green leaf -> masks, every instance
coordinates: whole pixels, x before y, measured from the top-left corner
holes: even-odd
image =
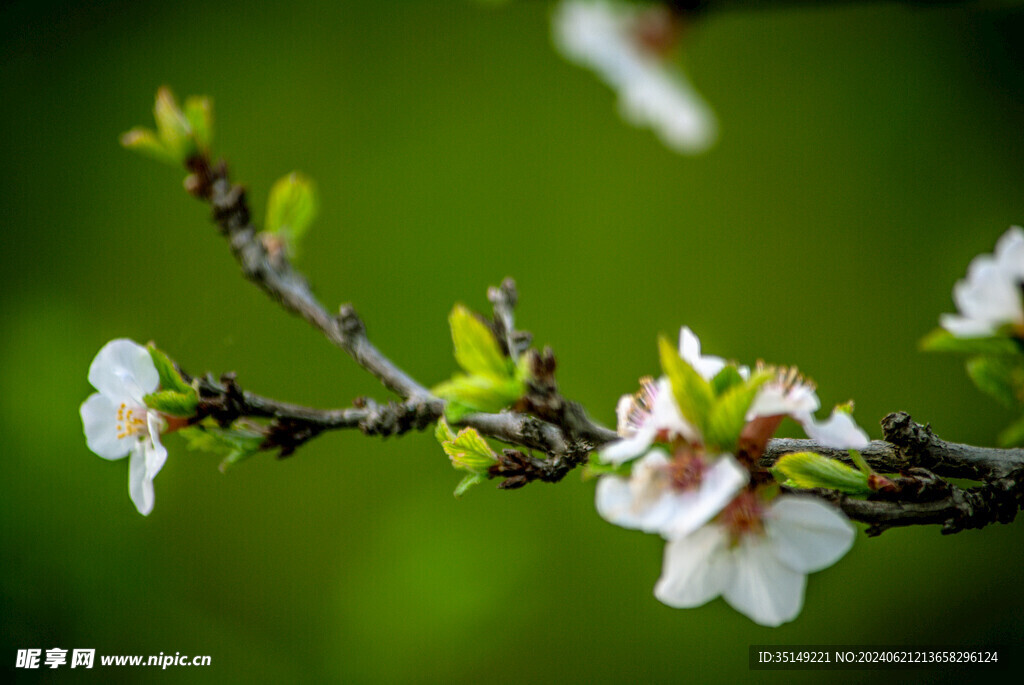
[[[130,150],[137,152],[161,162],[177,166],[180,161],[164,145],[152,130],[141,128],[134,128],[120,136],[121,145]]]
[[[182,376],[168,356],[151,343],[146,345],[158,373],[161,387],[166,390],[172,390],[182,393],[195,395],[195,391],[192,386],[185,382]]]
[[[211,100],[206,96],[191,96],[185,99],[184,108],[184,115],[191,129],[194,142],[202,154],[209,154],[213,134],[213,116]]]
[[[161,390],[144,396],[143,399],[147,407],[168,415],[180,417],[191,417],[195,415],[198,402],[195,392],[190,387],[190,393],[183,393],[173,390]]]
[[[457,486],[453,494],[457,498],[461,497],[471,488],[486,481],[486,477],[479,474],[470,473],[463,477]]]
[[[710,383],[714,395],[718,397],[731,388],[745,382],[734,364],[728,364],[717,374],[712,379]]]
[[[227,429],[221,428],[215,424],[210,425],[204,424],[181,429],[179,433],[185,438],[189,449],[205,452],[223,457],[220,466],[222,472],[231,466],[261,451],[265,437],[256,427],[248,428],[236,424]]]
[[[1022,354],[1020,346],[1008,337],[995,336],[975,338],[960,338],[941,328],[937,328],[922,339],[920,343],[920,348],[925,351],[949,352],[975,354],[1010,355]]]
[[[298,244],[317,214],[318,204],[315,187],[310,179],[298,172],[293,172],[275,182],[271,190],[268,201],[265,225],[265,230],[280,237],[285,242],[290,255],[294,256]]]
[[[467,413],[477,412],[494,413],[516,402],[526,392],[522,382],[514,378],[495,379],[487,376],[470,376],[457,374],[451,379],[439,384],[432,389],[432,394],[449,401],[445,414],[447,419],[452,422],[457,422]]]
[[[435,437],[438,442],[443,445],[447,441],[455,441],[456,435],[450,428],[447,422],[443,417],[437,423],[435,429]]]
[[[994,398],[1005,406],[1012,409],[1021,405],[1022,393],[1024,389],[1024,371],[1019,362],[1013,362],[1004,358],[994,357],[975,357],[967,362],[966,368],[968,374],[976,386],[981,390]]]
[[[158,90],[154,108],[154,116],[157,126],[157,133],[164,146],[177,163],[182,163],[196,151],[189,122],[178,106],[173,94],[168,87],[162,87]]]
[[[773,377],[771,371],[762,371],[757,373],[749,380],[733,386],[716,399],[708,415],[705,437],[705,443],[710,446],[716,446],[726,452],[733,452],[743,429],[747,423],[746,414],[763,384]]]
[[[1024,445],[1024,416],[1013,423],[1001,432],[998,437],[999,446],[1006,448],[1013,447],[1018,447]]]
[[[802,452],[783,455],[776,463],[772,471],[778,481],[787,486],[802,489],[825,488],[855,495],[866,495],[871,494],[867,475],[838,461],[813,452]]]
[[[511,361],[504,356],[498,343],[491,330],[468,309],[460,304],[455,304],[449,316],[449,321],[454,348],[454,355],[458,364],[469,374],[488,377],[495,379],[505,379],[511,377],[514,371]]]
[[[601,461],[596,451],[590,454],[588,461],[584,467],[582,473],[582,478],[584,481],[607,475],[629,478],[634,462],[625,462],[621,464],[614,464]]]
[[[674,398],[682,415],[704,435],[706,431],[708,416],[714,401],[714,394],[709,384],[684,360],[679,355],[674,345],[662,335],[659,339],[659,350],[662,369],[670,382]]]
[[[459,431],[454,440],[447,440],[442,443],[442,447],[456,469],[485,475],[487,471],[498,460],[496,455],[481,435],[474,428],[468,427]]]

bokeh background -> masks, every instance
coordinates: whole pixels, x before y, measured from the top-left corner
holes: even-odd
[[[694,81],[721,118],[721,142],[703,157],[680,157],[618,118],[612,93],[590,73],[562,61],[550,46],[549,4],[531,1],[493,9],[470,2],[182,2],[13,2],[0,10],[2,228],[0,310],[0,642],[4,669],[27,682],[69,679],[68,672],[13,672],[16,648],[96,648],[99,654],[209,654],[212,668],[167,670],[166,682],[608,682],[862,679],[865,673],[750,673],[746,645],[760,643],[1012,645],[1022,642],[1021,523],[943,537],[935,528],[891,531],[872,541],[863,536],[842,562],[810,578],[803,615],[778,630],[759,627],[718,600],[698,610],[674,611],[653,599],[663,545],[657,538],[610,526],[593,511],[593,485],[576,478],[505,493],[483,485],[458,502],[450,495],[458,478],[429,433],[381,442],[354,433],[325,435],[285,462],[261,455],[222,476],[215,457],[189,451],[173,436],[152,516],[138,516],[127,495],[125,462],[106,462],[86,450],[78,414],[91,358],[112,337],[153,340],[193,372],[235,370],[248,390],[314,406],[342,406],[358,395],[388,396],[351,360],[243,280],[204,208],[181,192],[181,173],[121,150],[117,135],[150,119],[156,87],[214,96],[217,121],[215,148],[248,186],[259,219],[271,182],[296,168],[316,179],[322,212],[306,243],[301,264],[325,303],[355,302],[378,346],[427,384],[454,370],[445,316],[455,300],[483,309],[486,287],[511,274],[520,285],[519,322],[557,351],[562,389],[610,424],[618,396],[657,369],[656,336],[690,324],[713,354],[797,364],[817,381],[825,405],[856,398],[858,417],[875,438],[884,413],[904,409],[948,438],[988,445],[1010,417],[970,386],[958,358],[921,354],[916,343],[951,306],[950,287],[1011,223],[1024,221],[1024,16],[1010,11],[958,7],[916,9],[894,4],[712,13],[691,30],[683,56]],[[153,678],[151,671],[107,668],[88,675],[112,683]]]

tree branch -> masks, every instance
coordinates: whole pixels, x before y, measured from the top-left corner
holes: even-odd
[[[231,183],[223,161],[213,168],[206,157],[196,156],[186,163],[191,173],[184,184],[191,194],[211,204],[215,221],[246,276],[289,311],[304,318],[404,400],[380,404],[368,398],[357,398],[351,408],[321,410],[273,400],[240,389],[233,374],[197,380],[200,402],[195,422],[211,417],[224,428],[241,418],[269,419],[262,449],[279,449],[282,458],[325,431],[357,428],[365,434],[384,437],[426,428],[444,416],[445,403],[383,355],[368,339],[364,324],[351,305],[344,305],[332,316],[316,298],[304,277],[291,266],[279,243],[264,240],[251,223],[243,187]],[[1012,520],[1024,501],[1024,450],[995,449],[947,442],[900,411],[882,419],[884,439],[871,442],[861,454],[876,472],[896,475],[884,479],[885,486],[866,499],[856,499],[831,491],[811,492],[839,506],[851,518],[868,524],[871,536],[896,526],[941,524],[944,534]],[[499,488],[514,489],[533,481],[556,482],[587,459],[590,452],[619,438],[615,432],[591,420],[582,406],[561,396],[555,378],[556,361],[552,351],[530,349],[531,334],[515,329],[514,312],[518,297],[514,282],[510,278],[488,291],[494,318],[487,322],[505,353],[515,360],[525,353],[530,369],[525,395],[513,411],[469,414],[458,423],[507,444],[543,452],[544,460],[514,449],[506,449],[488,475],[504,479]],[[807,440],[773,439],[758,462],[766,470],[786,453],[810,451],[851,463],[850,454]],[[979,487],[965,489],[942,478],[963,478],[984,481]]]
[[[331,342],[344,350],[392,391],[404,398],[431,398],[430,392],[384,356],[367,338],[365,325],[350,304],[342,305],[337,315],[332,316],[313,294],[305,278],[293,269],[282,250],[271,251],[252,226],[244,189],[230,182],[226,164],[222,162],[213,169],[205,156],[194,156],[186,163],[192,174],[186,181],[186,189],[195,196],[211,204],[214,220],[227,239],[244,275],[289,311],[300,316],[322,332]]]

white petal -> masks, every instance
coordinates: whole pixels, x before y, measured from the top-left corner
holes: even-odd
[[[666,544],[662,574],[655,587],[654,592],[656,598],[667,605],[678,608],[688,608],[702,605],[721,594],[732,581],[733,572],[728,534],[722,527],[712,524],[699,529],[689,536],[670,541]]]
[[[655,438],[655,431],[650,426],[644,426],[632,436],[611,443],[601,449],[599,455],[602,461],[618,465],[642,455],[649,449]]]
[[[755,534],[748,534],[741,539],[739,546],[733,550],[734,573],[729,584],[723,591],[723,596],[731,606],[761,625],[774,627],[792,620],[798,615],[802,605],[806,578],[804,574],[794,570],[781,563],[772,552],[771,547],[763,537]]]
[[[638,74],[620,88],[620,109],[624,118],[635,125],[648,126],[655,130],[666,145],[679,152],[690,153],[702,152],[713,144],[717,136],[717,123],[710,108],[694,88],[681,70],[671,68],[666,64],[650,60]]]
[[[959,281],[954,287],[953,296],[959,310],[966,317],[998,324],[1018,321],[1021,317],[1021,304],[1019,287],[1015,280],[1007,275],[989,255],[981,255],[973,260],[969,267],[967,279]]]
[[[152,479],[146,476],[146,459],[145,450],[142,443],[137,443],[136,447],[132,450],[129,465],[129,491],[131,499],[140,513],[147,516],[152,510],[154,503],[154,492]]]
[[[600,515],[611,523],[625,528],[641,530],[648,533],[658,533],[675,510],[669,493],[665,492],[656,494],[650,501],[639,501],[634,490],[630,486],[630,480],[614,476],[604,476],[599,481],[596,491],[596,506]]]
[[[164,421],[156,411],[148,411],[147,416],[147,421],[150,439],[144,441],[146,453],[146,477],[151,480],[159,473],[167,458],[167,451],[160,439],[160,433],[164,427]]]
[[[813,414],[820,406],[820,402],[814,390],[810,386],[799,384],[788,389],[777,382],[769,382],[761,388],[748,410],[746,417],[747,421],[751,421],[758,417],[787,416],[795,417],[807,414]]]
[[[1014,225],[1001,237],[996,246],[995,253],[996,261],[1001,271],[1009,278],[1018,282],[1024,279],[1024,229]]]
[[[832,565],[848,552],[854,542],[855,528],[837,509],[810,497],[783,495],[774,501],[765,517],[765,530],[777,558],[792,569],[804,573],[814,572]]]
[[[940,325],[953,335],[960,338],[965,338],[986,337],[995,335],[996,330],[996,326],[993,322],[967,318],[958,315],[950,314],[940,314]]]
[[[649,533],[660,533],[676,511],[676,498],[671,488],[671,481],[668,471],[669,459],[662,450],[655,448],[634,465],[629,479],[613,476],[604,476],[597,485],[596,505],[600,514],[610,522],[628,528],[639,529]]]
[[[716,460],[705,473],[699,488],[693,491],[674,493],[674,511],[670,519],[665,523],[660,532],[667,540],[684,537],[692,533],[716,516],[732,500],[734,496],[748,481],[749,473],[730,455],[724,455]]]
[[[672,390],[671,383],[667,377],[661,377],[658,382],[658,390],[653,400],[649,419],[645,422],[644,427],[653,430],[655,435],[664,432],[670,437],[681,436],[689,442],[700,442],[700,433],[684,418],[677,405]]]
[[[636,430],[630,425],[629,418],[634,402],[634,395],[627,394],[622,396],[617,404],[616,410],[617,420],[617,431],[620,436],[627,437]]]
[[[867,447],[870,441],[867,435],[855,422],[851,414],[845,411],[834,409],[829,419],[819,423],[815,421],[813,417],[807,417],[802,423],[805,431],[810,438],[828,447],[839,449],[863,449]]]
[[[115,401],[130,401],[134,404],[142,404],[142,396],[156,390],[159,384],[159,376],[148,350],[129,339],[116,339],[106,344],[99,352],[91,364],[88,377],[91,384],[103,394]]]
[[[680,331],[679,353],[682,358],[688,363],[706,380],[710,380],[722,370],[727,363],[721,358],[714,356],[702,356],[700,343],[698,338],[689,328],[684,326]]]
[[[118,439],[117,414],[118,407],[107,397],[99,393],[94,393],[81,405],[80,413],[87,442],[89,449],[101,457],[108,459],[120,459],[127,455],[132,446],[136,441],[134,437]]]

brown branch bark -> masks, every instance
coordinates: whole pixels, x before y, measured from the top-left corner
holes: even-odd
[[[304,318],[403,400],[383,404],[359,397],[351,408],[322,410],[281,402],[242,390],[231,375],[199,379],[200,406],[196,421],[210,416],[224,427],[241,418],[268,418],[266,449],[278,448],[283,457],[325,431],[357,428],[365,434],[385,437],[423,429],[443,417],[445,403],[386,357],[369,341],[364,324],[351,305],[343,305],[334,316],[318,301],[304,277],[292,267],[282,249],[262,239],[251,221],[243,187],[231,183],[224,162],[213,167],[204,156],[189,159],[190,175],[185,184],[190,193],[212,205],[214,219],[246,276],[290,312]],[[940,524],[946,533],[1012,520],[1024,501],[1024,451],[978,447],[941,440],[926,426],[914,423],[906,413],[892,413],[881,422],[885,439],[871,442],[861,454],[875,471],[893,475],[885,480],[886,487],[865,500],[826,491],[813,492],[839,506],[851,519],[867,523],[870,535],[898,526]],[[527,391],[515,411],[467,415],[459,423],[508,444],[544,453],[543,460],[516,450],[506,450],[490,475],[504,479],[501,487],[513,489],[535,480],[554,482],[585,461],[590,452],[618,438],[615,432],[591,420],[582,406],[561,396],[555,378],[555,357],[551,350],[529,349],[531,334],[515,329],[514,312],[518,297],[513,280],[508,279],[488,292],[494,315],[489,324],[505,352],[514,358],[526,353],[531,371]],[[811,450],[850,463],[849,454],[807,440],[771,439],[758,464],[765,470],[786,453]],[[963,488],[943,478],[982,480],[978,487]]]

